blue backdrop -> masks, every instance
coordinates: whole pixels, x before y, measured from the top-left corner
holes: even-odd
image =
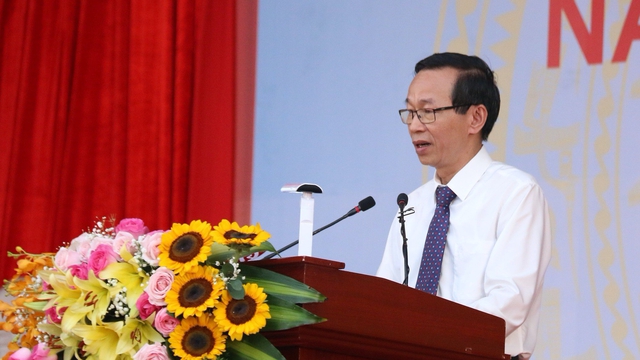
[[[373,209],[353,217],[314,237],[313,256],[345,262],[347,270],[374,275],[396,210],[396,196],[401,192],[410,192],[433,175],[418,162],[405,127],[399,120],[397,110],[402,108],[415,63],[433,52],[454,51],[479,55],[496,71],[503,102],[499,119],[487,145],[493,157],[533,174],[542,186],[551,206],[554,240],[553,258],[546,277],[543,316],[535,359],[640,359],[640,292],[637,235],[639,231],[640,180],[636,144],[640,134],[640,126],[636,120],[640,107],[640,41],[634,40],[624,62],[611,62],[626,17],[635,15],[640,1],[606,1],[603,29],[591,25],[591,1],[569,1],[579,12],[561,6],[562,17],[550,18],[550,5],[559,6],[559,1],[370,1],[346,0],[303,1],[265,0],[259,6],[256,118],[252,219],[272,234],[272,242],[278,248],[298,238],[299,195],[280,193],[281,186],[290,182],[313,182],[323,187],[325,194],[315,195],[315,228],[335,220],[370,194],[378,203]],[[568,18],[579,21],[592,35],[601,32],[603,45],[577,33]],[[559,42],[560,66],[549,67],[552,41]],[[585,54],[601,45],[601,61],[587,61]],[[560,37],[549,36],[551,26],[560,26]],[[297,255],[296,247],[285,254]]]

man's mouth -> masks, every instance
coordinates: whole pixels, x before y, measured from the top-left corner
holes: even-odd
[[[431,145],[431,143],[424,141],[416,141],[418,142],[414,142],[414,146],[419,149],[422,148],[426,147],[430,145]]]

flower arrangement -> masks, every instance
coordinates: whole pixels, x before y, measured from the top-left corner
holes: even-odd
[[[0,301],[0,324],[3,330],[16,334],[3,360],[63,360],[178,359],[188,360],[213,359],[285,359],[280,353],[260,332],[279,330],[325,321],[296,304],[324,301],[325,296],[290,277],[250,265],[245,259],[257,253],[275,250],[267,240],[271,236],[258,225],[242,226],[223,219],[216,227],[198,219],[187,224],[174,224],[169,231],[149,231],[141,219],[124,219],[115,226],[115,221],[102,218],[91,230],[83,233],[55,253],[29,254],[19,247],[10,256],[18,259],[16,273],[11,280],[5,280],[5,291],[15,298],[9,303]]]

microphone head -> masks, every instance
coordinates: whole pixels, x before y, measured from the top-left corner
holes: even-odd
[[[397,198],[397,203],[400,208],[400,210],[403,210],[405,206],[406,206],[408,202],[408,198],[407,194],[403,193],[400,193]]]
[[[360,208],[360,211],[365,211],[371,208],[376,204],[374,199],[370,196],[368,196],[368,197],[362,200],[358,203],[358,207]]]

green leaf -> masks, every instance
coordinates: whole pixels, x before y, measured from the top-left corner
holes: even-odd
[[[237,250],[231,247],[215,242],[211,245],[211,252],[206,261],[209,265],[214,265],[217,260],[222,263],[227,261],[231,258],[235,256],[243,257],[252,254],[256,252],[264,251],[275,252],[276,250],[270,242],[266,241],[257,246],[252,247],[240,246]]]
[[[44,307],[49,303],[46,301],[35,301],[33,302],[24,302],[23,305],[33,310],[40,311],[44,311]]]
[[[238,290],[243,289],[242,283],[240,279],[237,278],[229,281],[228,282],[228,287],[232,288],[234,290]]]
[[[263,336],[260,333],[247,336],[245,335],[241,341],[228,341],[226,345],[226,349],[229,354],[231,359],[248,360],[286,360],[282,354]]]
[[[273,246],[269,241],[264,241],[263,243],[258,246],[253,247],[249,250],[251,250],[251,253],[256,252],[263,251],[276,252],[276,250]]]
[[[222,273],[227,277],[232,277],[234,272],[234,266],[228,263],[226,263],[221,266],[220,271]]]
[[[239,300],[244,298],[245,297],[245,293],[242,282],[240,279],[236,278],[227,282],[227,289],[232,297],[234,299]]]
[[[59,337],[62,333],[60,326],[54,324],[46,323],[39,323],[37,326],[38,329],[48,334],[57,336]]]
[[[276,251],[272,244],[269,241],[265,241],[258,246],[249,247],[245,246],[241,246],[235,247],[238,249],[240,258],[250,255],[254,253],[263,251],[264,252],[268,251],[270,252],[274,252]],[[235,246],[231,246],[232,248]]]
[[[291,302],[275,297],[271,297],[267,296],[267,303],[269,306],[269,311],[271,315],[271,319],[267,319],[266,326],[261,330],[266,331],[284,330],[303,325],[313,324],[325,321],[327,319],[322,318]]]
[[[214,265],[216,261],[224,262],[233,257],[236,253],[236,251],[226,246],[216,242],[213,242],[211,246],[211,252],[206,261],[209,265]]]
[[[244,276],[244,283],[254,283],[263,288],[268,295],[272,295],[293,303],[305,303],[320,302],[324,301],[326,297],[314,289],[296,280],[284,275],[258,267],[240,264],[241,271],[240,276]]]

